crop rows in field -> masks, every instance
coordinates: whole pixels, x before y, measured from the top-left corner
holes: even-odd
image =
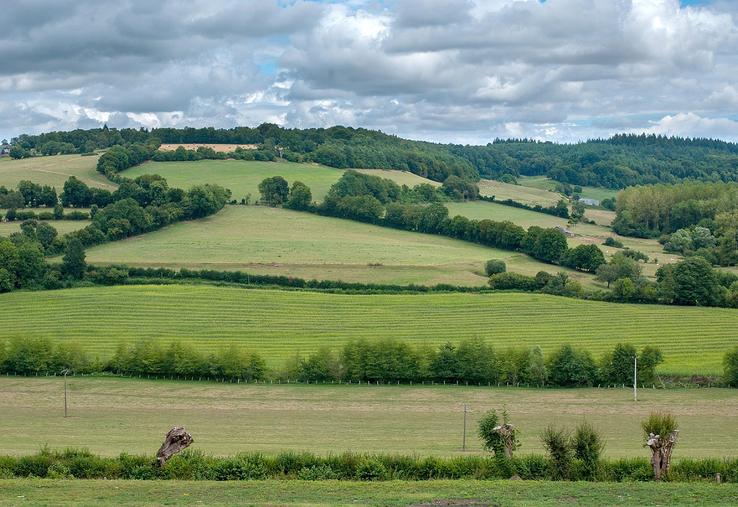
[[[269,290],[251,290],[202,286],[133,286],[77,289],[46,292],[23,292],[0,295],[0,328],[5,336],[41,336],[78,342],[94,354],[107,358],[121,341],[131,342],[142,339],[187,341],[206,351],[217,350],[232,342],[261,353],[273,367],[297,353],[309,353],[322,345],[339,346],[350,340],[391,338],[418,344],[439,344],[478,336],[499,348],[539,345],[547,353],[565,342],[590,351],[597,357],[619,342],[660,346],[667,358],[661,372],[720,374],[723,354],[736,343],[735,330],[738,324],[738,311],[723,309],[620,305],[533,294],[501,294],[347,295]]]

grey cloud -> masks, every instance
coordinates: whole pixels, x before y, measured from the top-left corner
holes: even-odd
[[[351,0],[341,3],[271,0],[30,0],[5,4],[0,22],[0,137],[51,129],[98,125],[105,119],[111,125],[211,125],[225,127],[271,121],[297,127],[324,126],[338,123],[377,128],[409,137],[464,142],[485,142],[497,136],[518,135],[568,140],[607,135],[620,129],[720,134],[731,138],[734,122],[723,119],[738,114],[738,89],[734,84],[738,63],[738,3],[720,0],[703,7],[679,8],[677,0],[552,0],[397,0],[390,2]]]

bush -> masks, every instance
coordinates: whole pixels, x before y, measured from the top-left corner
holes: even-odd
[[[552,477],[557,480],[570,478],[573,459],[573,452],[570,433],[564,429],[556,428],[549,426],[544,431],[541,438],[544,446],[548,452],[552,463]]]
[[[583,466],[584,478],[591,480],[595,479],[597,475],[601,454],[604,449],[604,442],[601,433],[595,429],[592,425],[587,422],[582,422],[576,429],[572,441],[574,452],[574,456],[582,462]]]
[[[356,473],[355,475],[357,480],[366,481],[376,481],[388,479],[388,472],[385,466],[378,459],[372,458],[366,458],[360,461],[356,469]]]
[[[492,275],[506,272],[506,265],[504,261],[496,259],[492,259],[487,261],[485,265],[485,272],[488,277]]]
[[[623,248],[624,246],[622,242],[612,237],[607,237],[609,238],[606,238],[603,244],[606,246],[617,248]]]
[[[727,352],[724,357],[724,374],[723,378],[725,383],[729,386],[738,387],[738,346],[731,351]]]
[[[309,467],[305,467],[299,470],[297,474],[297,479],[310,481],[325,480],[333,480],[338,479],[338,474],[328,465],[323,464],[321,465],[314,465]]]
[[[88,220],[90,217],[89,213],[77,210],[75,210],[64,214],[64,219],[69,220],[77,221],[84,220]]]

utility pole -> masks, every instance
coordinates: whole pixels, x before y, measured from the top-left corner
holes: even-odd
[[[65,368],[62,372],[64,376],[64,417],[67,418],[68,416],[67,389],[67,376],[70,370],[66,369]]]
[[[464,403],[463,424],[463,434],[462,451],[466,451],[466,429],[467,419],[468,405]]]
[[[637,355],[635,355],[634,358],[634,378],[633,383],[634,401],[636,402],[638,401],[637,396]]]

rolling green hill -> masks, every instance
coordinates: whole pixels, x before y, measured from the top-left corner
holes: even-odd
[[[484,262],[491,258],[500,258],[508,263],[509,269],[533,275],[539,271],[555,269],[524,254],[491,248],[445,237],[391,229],[353,221],[260,206],[229,206],[217,214],[206,219],[180,223],[155,232],[90,248],[87,253],[88,261],[94,263],[124,263],[132,265],[244,270],[255,273],[276,274],[319,279],[401,284],[428,284],[445,283],[478,286],[487,284],[482,272]]]
[[[49,185],[56,188],[58,193],[62,191],[64,183],[70,176],[74,176],[83,181],[89,186],[103,188],[110,190],[115,189],[116,185],[107,180],[104,176],[96,171],[97,156],[59,155],[60,156],[37,157],[15,160],[8,158],[0,158],[0,185],[14,189],[21,180],[29,180],[42,185]]]
[[[322,201],[329,189],[343,174],[344,170],[332,168],[316,164],[280,162],[266,162],[235,160],[202,160],[187,162],[149,162],[127,170],[120,174],[131,179],[144,174],[158,174],[166,178],[170,185],[187,189],[196,184],[215,183],[230,189],[234,198],[238,200],[250,194],[252,202],[259,198],[258,185],[263,179],[274,176],[283,176],[288,182],[301,181],[310,187],[314,201],[318,202]],[[359,171],[391,179],[402,185],[413,186],[422,183],[438,184],[409,172],[401,171],[363,169]]]
[[[0,325],[4,337],[29,336],[75,341],[91,352],[107,358],[121,341],[154,340],[184,340],[211,352],[231,343],[238,343],[263,355],[270,365],[277,366],[297,352],[308,353],[323,345],[338,346],[350,340],[392,338],[418,344],[437,344],[479,336],[499,348],[540,345],[546,353],[565,342],[589,350],[597,356],[621,342],[662,347],[666,360],[659,371],[674,373],[720,374],[723,354],[735,344],[735,330],[738,325],[738,312],[731,309],[614,304],[534,294],[503,293],[471,294],[340,295],[323,293],[179,285],[171,286],[129,286],[85,288],[40,292],[14,292],[0,295]]]

